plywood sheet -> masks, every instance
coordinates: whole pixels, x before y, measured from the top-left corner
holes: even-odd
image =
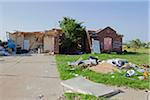
[[[93,81],[88,80],[81,76],[77,76],[79,77],[74,78],[61,82],[62,85],[67,88],[75,92],[86,94],[88,94],[93,95],[97,97],[106,96],[111,96],[113,94],[114,96],[114,94],[119,92],[119,90],[115,90],[110,87],[107,86],[102,84],[91,82]]]

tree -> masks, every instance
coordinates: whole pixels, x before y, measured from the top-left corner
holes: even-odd
[[[82,26],[83,23],[82,22],[78,22],[74,19],[68,17],[64,17],[62,21],[59,21],[60,25],[60,27],[61,27],[64,34],[64,38],[62,40],[62,49],[67,50],[73,49],[77,49],[83,51],[84,47],[83,49],[84,45],[83,47],[83,41],[85,33],[86,33],[85,28],[86,27]]]
[[[136,50],[136,49],[140,48],[142,43],[141,43],[140,39],[136,39],[134,40],[133,40],[129,42],[130,46],[130,47],[134,48],[135,52]]]
[[[150,48],[150,42],[147,42],[145,47],[148,48]]]
[[[141,45],[141,47],[147,48],[147,44],[144,42],[142,42]]]

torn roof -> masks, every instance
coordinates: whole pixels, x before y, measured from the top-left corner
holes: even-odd
[[[7,33],[14,34],[20,33],[23,34],[39,34],[43,35],[41,34],[45,35],[56,36],[58,34],[62,34],[63,33],[62,29],[58,28],[53,28],[50,30],[43,31],[31,32],[23,32],[19,31],[13,32],[9,32]],[[107,27],[103,29],[93,30],[92,29],[86,30],[90,33],[88,34],[93,34],[98,33],[108,28],[109,28],[115,31],[115,30],[108,26],[109,27]],[[124,36],[117,33],[117,35],[118,35],[122,37]]]
[[[54,29],[44,31],[30,32],[17,31],[15,32],[8,32],[6,33],[13,34],[21,34],[25,35],[30,34],[34,34],[38,35],[36,34],[43,35],[47,35],[54,36],[58,34],[61,34],[62,32],[62,30],[60,29],[52,28]]]

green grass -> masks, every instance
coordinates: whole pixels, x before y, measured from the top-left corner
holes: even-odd
[[[84,57],[82,58],[87,59],[90,55],[94,56],[98,56],[100,58],[98,59],[104,60],[114,58],[120,58],[127,59],[129,61],[138,65],[144,64],[148,64],[148,55],[146,54],[128,54],[124,55],[112,54],[87,54],[83,55],[57,55],[56,58],[58,66],[58,69],[60,73],[60,77],[63,81],[64,80],[71,78],[76,76],[74,75],[77,74],[82,75],[88,77],[93,81],[97,82],[98,83],[103,83],[113,85],[122,86],[133,87],[131,88],[145,89],[149,88],[149,84],[148,80],[143,81],[139,80],[135,77],[136,78],[126,78],[124,75],[124,73],[116,73],[112,76],[115,76],[115,78],[111,78],[112,74],[106,74],[98,73],[91,71],[87,69],[82,69],[79,67],[74,67],[77,69],[73,70],[72,70],[73,68],[67,65],[67,62],[70,61],[74,61],[78,59],[80,57]]]
[[[120,58],[127,59],[129,61],[138,65],[145,64],[149,64],[149,59],[148,61],[149,55],[147,54],[142,53],[138,53],[136,54],[126,54],[122,55],[114,54],[93,54],[75,55],[57,55],[56,58],[58,66],[58,69],[60,73],[60,77],[62,80],[66,80],[75,77],[75,74],[81,75],[87,77],[92,81],[99,83],[101,83],[109,85],[121,86],[133,88],[138,89],[149,89],[149,80],[139,80],[137,77],[139,76],[135,76],[131,78],[129,78],[125,77],[125,72],[120,73],[108,74],[98,73],[91,71],[87,69],[84,69],[78,66],[76,67],[75,68],[67,65],[67,62],[75,61],[81,57],[84,59],[86,59],[90,56],[99,56],[97,57],[101,60],[105,60],[115,58]],[[67,98],[68,97],[77,96],[77,94],[68,94]],[[94,100],[94,96],[93,99],[90,99],[91,97],[87,96],[88,99],[86,100]],[[70,100],[72,99],[68,99],[66,100]],[[83,100],[85,99],[81,99],[79,100]],[[111,77],[114,76],[114,78]]]
[[[66,99],[66,100],[107,100],[104,98],[98,98],[94,96],[90,95],[86,95],[75,93],[65,93],[64,95]],[[77,98],[78,99],[76,99],[76,98]]]
[[[150,54],[150,48],[142,48],[136,49],[136,52],[135,49],[133,48],[128,48],[124,46],[123,49],[123,50],[127,50],[129,52],[135,52],[141,53]]]

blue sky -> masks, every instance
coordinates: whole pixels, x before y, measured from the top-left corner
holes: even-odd
[[[132,2],[126,1],[122,2],[118,1],[106,2],[102,1],[82,2],[67,2],[69,1],[63,2],[49,2],[46,1],[42,2],[6,2],[0,3],[0,39],[5,38],[5,32],[8,31],[18,30],[21,31],[42,31],[50,29],[55,27],[59,27],[59,25],[58,21],[63,20],[61,19],[65,16],[71,17],[83,22],[87,29],[97,29],[104,28],[108,26],[112,27],[113,28],[120,34],[124,35],[124,39],[122,39],[126,42],[133,39],[139,38],[143,41],[148,41],[148,1],[136,1]]]

